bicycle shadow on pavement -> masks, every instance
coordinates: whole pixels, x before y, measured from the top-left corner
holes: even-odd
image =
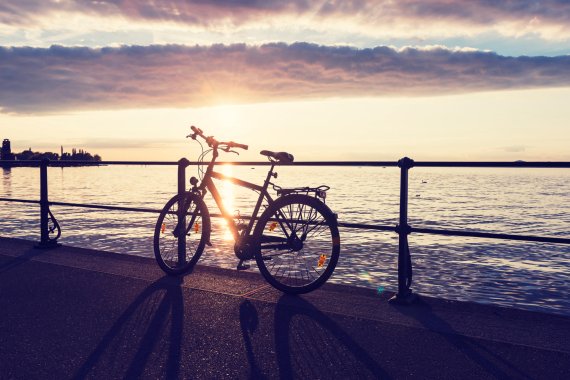
[[[282,295],[275,308],[275,337],[276,353],[280,379],[305,378],[390,378],[388,374],[380,365],[369,350],[363,347],[359,339],[345,329],[331,317],[321,311],[307,300],[300,297]]]
[[[151,372],[153,377],[160,378],[178,378],[180,371],[182,335],[184,320],[184,305],[182,291],[182,278],[174,278],[165,276],[150,285],[140,293],[137,297],[120,316],[74,375],[73,379],[98,378],[138,378]],[[150,369],[148,363],[154,363]]]
[[[255,359],[252,338],[259,325],[259,319],[257,311],[254,305],[247,299],[240,304],[239,308],[240,326],[246,350],[246,354],[250,370],[250,379],[261,379],[265,378]]]

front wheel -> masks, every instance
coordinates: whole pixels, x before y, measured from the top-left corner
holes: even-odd
[[[283,197],[278,199],[261,215],[254,232],[254,239],[257,247],[255,254],[258,267],[265,279],[274,287],[286,293],[295,294],[306,293],[316,289],[325,283],[332,274],[338,261],[340,250],[340,239],[336,217],[324,203],[310,196],[297,194]]]
[[[179,195],[175,196],[166,203],[157,220],[154,233],[154,253],[158,264],[163,271],[171,276],[187,272],[195,265],[202,253],[205,245],[209,240],[211,228],[209,212],[203,200],[197,195],[187,192],[183,200],[179,203]],[[179,215],[179,206],[185,211]],[[182,223],[178,222],[180,216]]]

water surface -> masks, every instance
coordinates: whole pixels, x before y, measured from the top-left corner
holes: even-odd
[[[410,172],[409,215],[412,226],[560,237],[570,238],[570,202],[568,198],[570,169],[548,169],[414,168]],[[411,234],[410,243],[414,266],[414,290],[419,293],[445,298],[481,302],[570,315],[570,246],[552,244]],[[177,189],[176,166],[101,166],[97,167],[48,168],[50,201],[161,209]],[[398,220],[399,202],[399,169],[375,167],[279,167],[276,183],[284,187],[327,184],[331,187],[326,202],[339,216],[339,221],[395,226]],[[152,257],[152,237],[157,214],[94,210],[52,205],[52,210],[62,227],[61,243],[65,244],[142,256]],[[341,259],[331,281],[379,289],[395,290],[397,286],[397,237],[395,233],[341,228]],[[39,205],[0,202],[0,235],[39,240]],[[39,170],[35,168],[2,169],[0,197],[39,199]],[[202,264],[233,268],[237,263],[224,221],[213,218],[213,247],[208,247],[200,260]],[[218,183],[229,210],[246,215],[252,211],[257,195],[247,189],[235,188],[229,183]],[[264,181],[267,167],[220,167],[221,171],[257,183]],[[186,175],[196,175],[196,167],[190,167]],[[216,212],[212,199],[208,203],[211,212]]]

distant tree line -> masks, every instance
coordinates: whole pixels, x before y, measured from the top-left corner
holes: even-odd
[[[99,162],[103,159],[98,154],[92,155],[92,154],[81,149],[77,150],[74,148],[71,153],[63,152],[62,156],[57,153],[51,152],[35,152],[30,149],[14,154],[15,158],[19,161],[36,160],[41,160],[46,158],[52,161],[86,161]]]
[[[12,153],[10,139],[3,139],[0,151],[0,159],[7,161],[40,161],[43,159],[48,159],[51,161],[63,161],[69,163],[65,165],[71,165],[75,166],[74,161],[84,161],[96,163],[102,160],[98,154],[93,155],[85,150],[73,148],[71,153],[64,152],[63,146],[61,146],[61,155],[53,152],[35,152],[30,148],[19,153]],[[28,164],[21,163],[25,166]]]

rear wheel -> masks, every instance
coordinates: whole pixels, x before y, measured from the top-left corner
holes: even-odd
[[[191,269],[199,259],[210,236],[211,229],[209,212],[203,200],[195,194],[185,192],[185,198],[181,203],[178,194],[169,200],[159,215],[154,232],[154,253],[158,264],[165,273],[172,275],[184,273]],[[182,218],[183,224],[178,225],[179,216],[178,212],[180,203],[185,211]],[[184,235],[183,240],[177,237]]]
[[[324,284],[332,274],[338,261],[340,250],[340,239],[336,217],[324,203],[313,197],[305,195],[290,195],[278,199],[261,215],[254,232],[256,262],[261,273],[272,286],[286,293],[298,294],[312,291]]]

